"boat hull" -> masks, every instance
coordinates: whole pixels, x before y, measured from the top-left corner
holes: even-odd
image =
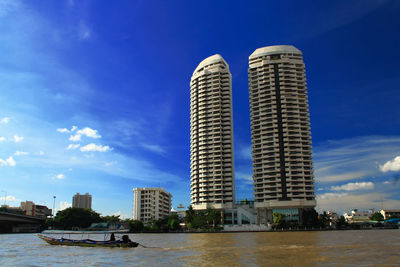
[[[128,248],[137,247],[139,244],[135,242],[124,243],[119,240],[115,241],[99,241],[87,239],[83,240],[77,240],[61,238],[60,239],[56,238],[49,237],[38,234],[38,237],[46,242],[51,245],[73,246],[90,247],[113,247]]]

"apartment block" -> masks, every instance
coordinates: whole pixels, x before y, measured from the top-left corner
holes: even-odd
[[[315,199],[310,124],[307,89],[305,73],[305,67],[302,56],[302,52],[293,46],[285,45],[262,47],[250,54],[248,72],[250,105],[254,192],[255,206],[258,212],[258,221],[272,222],[272,212],[278,212],[284,214],[287,220],[295,221],[300,219],[302,209],[315,207],[316,203]]]
[[[234,202],[234,172],[233,139],[232,100],[232,93],[231,76],[228,64],[220,55],[216,54],[205,59],[199,64],[193,73],[190,83],[191,117],[191,204],[194,209],[201,210],[210,207],[221,210],[228,207],[231,207]]]
[[[143,222],[151,222],[165,217],[169,215],[171,210],[171,202],[172,196],[170,193],[166,192],[164,188],[133,188],[133,197],[134,201],[133,206],[133,220],[139,220]]]
[[[75,208],[82,208],[91,209],[92,207],[92,196],[88,193],[82,195],[78,193],[73,196],[73,200],[72,207]]]

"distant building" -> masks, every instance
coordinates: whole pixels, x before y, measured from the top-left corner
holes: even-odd
[[[22,210],[22,211],[25,215],[38,217],[45,218],[51,215],[53,211],[46,206],[40,205],[36,205],[34,202],[30,201],[24,201],[26,202],[21,202],[20,207],[19,209]]]
[[[359,209],[355,209],[350,212],[352,213],[344,213],[344,217],[346,221],[346,222],[353,223],[369,221],[374,212],[374,210],[360,211],[357,210]]]
[[[92,196],[88,193],[82,195],[78,193],[73,196],[73,200],[72,207],[75,208],[82,208],[91,209],[92,207]]]
[[[383,216],[385,220],[388,219],[393,216],[398,216],[396,217],[400,218],[400,209],[389,209],[391,210],[387,209],[389,210],[381,210],[380,212]]]
[[[171,210],[171,203],[172,195],[164,190],[164,188],[134,188],[133,191],[134,196],[133,211],[133,219],[138,220],[144,222],[149,222],[160,219],[169,215]]]

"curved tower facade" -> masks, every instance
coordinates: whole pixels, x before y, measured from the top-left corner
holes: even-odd
[[[301,220],[301,209],[315,207],[316,203],[315,199],[310,124],[305,69],[302,56],[302,52],[293,46],[282,45],[259,48],[249,56],[249,86],[251,121],[253,172],[255,206],[258,210],[259,220],[272,222],[272,212],[278,212],[284,214],[287,220]]]
[[[218,54],[209,57],[202,61],[197,67],[193,73],[190,84],[191,90],[190,94],[191,100],[191,204],[194,209],[206,209],[208,206],[216,209],[222,209],[231,207],[234,201],[234,170],[233,145],[232,95],[231,76],[228,65],[222,57]]]

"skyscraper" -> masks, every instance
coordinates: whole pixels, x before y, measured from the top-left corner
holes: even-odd
[[[194,209],[205,209],[208,207],[212,207],[216,209],[223,209],[227,207],[231,207],[234,201],[234,181],[233,136],[231,78],[228,64],[220,55],[216,54],[207,58],[200,63],[195,70],[191,78],[191,166],[191,203]]]
[[[293,46],[280,45],[260,48],[254,51],[249,58],[249,85],[251,125],[254,191],[255,203],[258,213],[258,221],[271,222],[273,213],[278,212],[284,215],[286,220],[293,221],[301,220],[301,209],[316,207],[314,190],[311,137],[305,69],[302,57],[302,52]]]
[[[91,209],[92,203],[92,196],[88,193],[82,195],[78,193],[73,196],[73,200],[72,207],[77,208],[84,208]]]

